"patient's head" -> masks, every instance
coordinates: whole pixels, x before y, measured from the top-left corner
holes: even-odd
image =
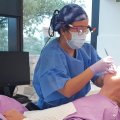
[[[104,80],[104,84],[100,92],[100,94],[101,94],[115,101],[119,104],[120,104],[120,68],[119,66],[116,70],[116,73],[112,74],[108,74],[110,73],[105,74],[103,80]]]
[[[120,67],[117,67],[116,72],[117,73],[111,74],[108,73],[104,75],[104,80],[103,78],[104,82],[104,86],[109,87],[113,87],[111,89],[114,87],[119,87],[120,89]]]

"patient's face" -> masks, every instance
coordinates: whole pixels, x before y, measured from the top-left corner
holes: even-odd
[[[116,70],[116,73],[113,74],[109,74],[109,73],[104,76],[104,82],[105,86],[107,84],[119,84],[120,87],[120,68],[119,66]]]
[[[111,90],[113,90],[111,89],[116,90],[117,94],[119,93],[120,96],[120,68],[119,66],[116,70],[117,72],[113,74],[106,74],[104,77],[104,86],[105,86],[109,89],[110,87]]]
[[[109,98],[114,101],[116,101],[119,106],[120,106],[120,68],[119,66],[116,70],[116,73],[112,74],[107,73],[104,77],[103,80],[104,80],[104,84],[100,92],[101,94]]]

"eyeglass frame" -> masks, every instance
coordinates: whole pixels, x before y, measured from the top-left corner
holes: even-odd
[[[97,28],[92,28],[92,27],[88,25],[89,26],[74,26],[71,24],[68,25],[68,26],[73,29],[77,31],[79,33],[84,33],[88,34],[90,30],[91,33],[95,31],[96,29]],[[88,29],[84,31],[85,30],[83,30],[79,28],[83,28],[86,27]]]

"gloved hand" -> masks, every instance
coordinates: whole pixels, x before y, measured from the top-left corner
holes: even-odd
[[[93,72],[94,74],[102,72],[108,73],[106,72],[111,73],[115,73],[116,71],[114,66],[114,62],[112,57],[110,56],[108,56],[100,60],[91,66],[90,67],[90,68]]]

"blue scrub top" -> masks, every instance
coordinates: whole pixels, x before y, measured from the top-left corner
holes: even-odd
[[[81,97],[85,96],[89,91],[91,89],[90,84],[90,82],[80,91],[74,95],[72,97],[68,98],[59,93],[58,90],[64,87],[65,83],[70,79],[76,76],[82,72],[97,61],[101,59],[98,55],[95,49],[90,44],[86,43],[82,46],[82,48],[76,50],[76,58],[72,57],[69,55],[61,48],[56,37],[56,39],[52,40],[46,47],[44,47],[42,51],[39,59],[34,72],[33,85],[39,97],[39,99],[37,105],[42,109],[60,105],[74,100]],[[99,75],[95,75],[92,79],[93,82],[97,79]]]

